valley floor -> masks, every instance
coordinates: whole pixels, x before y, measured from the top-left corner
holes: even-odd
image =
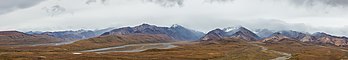
[[[20,59],[30,60],[45,59],[50,60],[54,59],[73,60],[79,59],[86,60],[96,59],[101,60],[164,60],[162,59],[169,60],[205,60],[209,59],[216,60],[227,60],[225,59],[232,60],[230,59],[235,60],[241,59],[252,60],[259,59],[266,60],[278,57],[278,55],[273,53],[261,52],[262,49],[259,47],[250,45],[250,44],[242,42],[229,43],[217,44],[205,44],[194,42],[178,42],[174,43],[170,43],[178,47],[167,49],[151,49],[140,52],[117,52],[97,53],[95,52],[90,50],[87,52],[1,52],[0,54],[0,58],[8,59],[13,60],[22,60]],[[139,47],[140,46],[130,45],[124,45],[127,46],[133,46],[133,47],[127,49],[131,49],[135,47]],[[138,44],[136,45],[141,45],[141,47],[148,46],[150,45],[142,44]],[[155,44],[151,44],[155,46],[157,45]],[[158,43],[156,44],[160,44],[162,43]],[[160,46],[158,47],[162,47],[164,46]]]
[[[282,42],[288,44],[274,43],[253,43],[242,41],[236,40],[232,40],[227,43],[211,42],[206,43],[192,42],[184,42],[166,43],[144,44],[139,44],[127,45],[115,47],[100,49],[80,51],[71,51],[61,52],[57,51],[47,52],[42,51],[42,52],[38,51],[34,52],[26,51],[21,51],[15,52],[8,51],[0,52],[0,60],[59,60],[288,60],[286,59],[293,60],[338,60],[347,58],[348,54],[346,51],[340,50],[340,48],[328,47],[322,47],[315,45],[311,45],[294,42]],[[137,49],[140,51],[125,52],[123,51],[129,50],[135,50]],[[123,52],[114,52],[116,51],[121,51]],[[123,49],[117,49],[121,47]],[[170,49],[166,48],[170,47]]]

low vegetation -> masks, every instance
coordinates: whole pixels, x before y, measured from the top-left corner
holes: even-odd
[[[336,47],[332,46],[321,46],[314,44],[309,43],[305,43],[297,41],[285,39],[282,40],[278,42],[266,42],[266,44],[262,44],[265,46],[270,48],[269,49],[285,52],[293,54],[291,60],[336,60],[347,59],[348,57],[348,52],[346,52]]]
[[[178,47],[170,49],[152,49],[141,52],[114,52],[106,53],[84,52],[79,52],[77,51],[88,49],[106,47],[114,45],[130,44],[141,43],[145,43],[150,42],[146,40],[141,42],[135,40],[145,40],[142,38],[152,37],[148,36],[141,38],[126,38],[132,40],[126,40],[130,43],[118,43],[122,41],[125,42],[122,37],[128,37],[126,36],[108,36],[110,37],[105,36],[105,37],[94,38],[81,41],[71,44],[61,46],[56,50],[67,49],[66,51],[24,51],[21,49],[43,49],[43,47],[39,47],[15,48],[23,51],[12,52],[7,50],[0,50],[0,58],[11,60],[38,60],[42,59],[47,60],[59,59],[66,60],[268,60],[283,56],[282,55],[269,51],[271,50],[289,53],[293,55],[289,60],[336,60],[345,59],[348,57],[348,53],[339,49],[340,48],[329,46],[319,46],[314,44],[304,43],[296,41],[290,40],[281,40],[277,42],[254,43],[250,43],[250,41],[247,41],[233,38],[217,40],[208,41],[192,42],[186,42],[172,43]],[[45,47],[49,50],[55,50],[53,49],[58,47]],[[263,49],[261,46],[268,48],[267,50]],[[260,46],[256,46],[252,44],[256,44]],[[113,40],[117,38],[119,40]],[[87,45],[89,47],[83,47]],[[150,40],[153,41],[159,42],[154,40]]]
[[[50,60],[54,59],[73,60],[88,60],[92,59],[103,60],[209,60],[207,59],[216,60],[266,60],[278,57],[279,55],[273,53],[263,52],[262,52],[260,47],[250,45],[250,44],[245,41],[237,39],[226,39],[226,41],[206,41],[199,43],[196,42],[192,43],[193,42],[185,43],[173,43],[178,46],[180,46],[175,48],[169,49],[152,49],[141,52],[125,53],[126,52],[120,53],[122,52],[101,53],[92,53],[94,52],[88,53],[89,52],[78,54],[72,54],[77,52],[4,52],[0,54],[0,58],[7,58],[12,60],[12,59],[16,60],[25,59],[33,60],[44,59]]]

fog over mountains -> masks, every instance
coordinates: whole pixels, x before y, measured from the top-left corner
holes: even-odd
[[[18,30],[26,32],[31,31],[63,31],[70,30],[89,29],[87,30],[100,29],[110,27],[115,27],[134,26],[143,23],[152,23],[161,26],[170,26],[170,24],[178,24],[186,26],[193,29],[207,33],[212,29],[243,25],[241,26],[247,27],[251,30],[264,29],[277,30],[275,31],[284,30],[292,30],[311,33],[320,32],[324,32],[336,35],[344,36],[348,36],[348,28],[346,22],[348,15],[346,11],[347,1],[345,0],[284,0],[280,1],[268,0],[198,0],[115,0],[49,0],[35,0],[31,1],[17,0],[3,0],[7,3],[2,2],[0,5],[0,22],[4,22],[0,26],[0,31],[14,30]]]

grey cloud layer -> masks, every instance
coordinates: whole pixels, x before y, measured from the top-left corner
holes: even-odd
[[[322,4],[333,7],[344,7],[348,6],[348,0],[289,0],[292,2],[298,5],[313,6],[320,4]]]
[[[348,6],[348,0],[287,0],[291,2],[288,3],[293,3],[300,6],[311,6],[309,7],[315,6],[321,4],[326,5],[332,7],[344,7]],[[186,0],[143,0],[147,2],[152,2],[160,5],[166,7],[182,7],[184,5],[184,1]],[[232,2],[236,0],[205,0],[205,2],[211,2],[209,3],[218,2]]]
[[[1,0],[0,3],[0,15],[3,14],[8,13],[14,11],[18,9],[22,9],[31,7],[45,0]]]
[[[188,0],[144,0],[142,1],[154,3],[159,5],[163,7],[182,7],[186,4],[183,3]],[[206,3],[213,3],[218,2],[222,3],[227,2],[231,2],[235,0],[205,0],[201,2]]]
[[[184,4],[183,5],[184,1],[185,0],[143,0],[146,2],[150,2],[158,4],[164,7],[182,7]]]
[[[154,24],[170,26],[172,24],[178,24],[186,26],[189,28],[206,32],[214,29],[241,25],[253,29],[263,29],[261,28],[276,30],[292,30],[304,32],[326,32],[339,35],[348,35],[348,27],[335,28],[323,27],[318,28],[313,26],[321,25],[322,26],[328,24],[320,24],[329,22],[323,20],[328,20],[339,19],[332,22],[340,22],[344,19],[346,14],[335,14],[329,15],[319,14],[308,11],[303,11],[297,8],[293,8],[293,5],[288,5],[288,3],[303,6],[314,6],[322,4],[332,7],[348,6],[347,0],[282,0],[278,3],[272,4],[275,0],[263,0],[265,1],[257,0],[59,0],[63,2],[58,5],[51,5],[53,6],[44,5],[48,7],[41,7],[45,10],[39,9],[35,9],[39,12],[46,12],[52,15],[61,14],[63,15],[53,17],[47,16],[43,16],[36,14],[36,12],[30,14],[40,16],[39,18],[25,19],[21,17],[28,17],[25,12],[22,14],[9,14],[9,16],[15,16],[15,19],[7,16],[3,16],[1,22],[6,22],[0,28],[5,29],[35,30],[63,30],[75,28],[75,29],[84,28],[92,29],[106,27],[115,27],[133,25],[137,25],[145,22]],[[0,15],[6,13],[17,10],[31,7],[43,1],[46,1],[39,5],[41,6],[51,1],[39,0],[0,0]],[[74,11],[74,14],[61,13],[65,11]],[[315,23],[315,21],[325,21],[317,24],[310,24],[311,23]],[[101,3],[111,3],[100,6],[97,6]],[[182,7],[180,8],[162,8],[164,7]],[[6,17],[13,22],[5,21]],[[336,11],[339,13],[344,13],[347,11]],[[231,2],[233,3],[219,4],[226,2]],[[301,22],[299,23],[286,23],[288,22]],[[28,9],[27,9],[27,12],[34,12]],[[27,20],[26,22],[22,22],[19,20]],[[85,5],[85,9],[80,7]],[[151,4],[142,4],[145,2]],[[82,9],[71,9],[73,8],[80,8]],[[304,9],[308,7],[300,7]],[[297,21],[289,21],[291,20],[299,20]],[[96,5],[95,8],[91,5]],[[313,21],[308,24],[308,21]],[[287,3],[283,5],[278,4]],[[254,20],[247,20],[249,19],[256,19]],[[336,15],[333,18],[332,15]],[[312,18],[318,18],[316,19],[310,19]],[[306,21],[304,21],[300,21],[301,19]],[[344,23],[339,25],[345,25]],[[51,28],[53,27],[59,27],[57,28]],[[273,6],[278,5],[280,6]],[[264,18],[266,19],[259,19]]]

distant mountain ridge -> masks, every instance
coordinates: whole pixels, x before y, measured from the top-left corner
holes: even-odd
[[[183,40],[190,41],[197,40],[202,36],[205,34],[202,32],[200,32],[188,29],[182,26],[176,24],[170,27],[160,27],[153,25],[147,24],[143,24],[138,26],[132,27],[125,27],[117,29],[115,29],[109,32],[102,34],[102,36],[109,35],[121,35],[134,34],[138,33],[147,34],[163,34],[168,36],[175,40]]]
[[[262,41],[275,41],[283,39],[288,39],[295,40],[303,42],[315,43],[320,44],[329,44],[339,46],[348,46],[348,38],[346,37],[342,37],[330,35],[326,33],[320,32],[319,32],[312,34],[305,33],[294,31],[282,31],[274,33],[271,37],[266,38]]]
[[[275,42],[277,41],[285,39],[290,40],[294,40],[304,42],[320,44],[329,44],[339,46],[348,46],[348,38],[346,37],[342,37],[330,35],[326,33],[320,32],[319,32],[312,34],[295,31],[289,30],[285,30],[276,32],[266,29],[259,29],[254,32],[251,31],[244,27],[227,27],[229,28],[220,29],[216,29],[209,32],[199,40],[204,40],[202,41],[210,40],[220,40],[226,38],[237,38],[250,41],[264,41],[262,42],[271,41]]]
[[[36,35],[46,35],[54,37],[59,38],[65,41],[74,41],[79,40],[86,39],[99,36],[104,33],[113,30],[111,29],[116,29],[114,28],[105,28],[107,29],[93,30],[83,30],[83,29],[75,31],[64,31],[48,32],[42,32],[38,31],[32,32],[34,31],[26,32],[27,34]]]

